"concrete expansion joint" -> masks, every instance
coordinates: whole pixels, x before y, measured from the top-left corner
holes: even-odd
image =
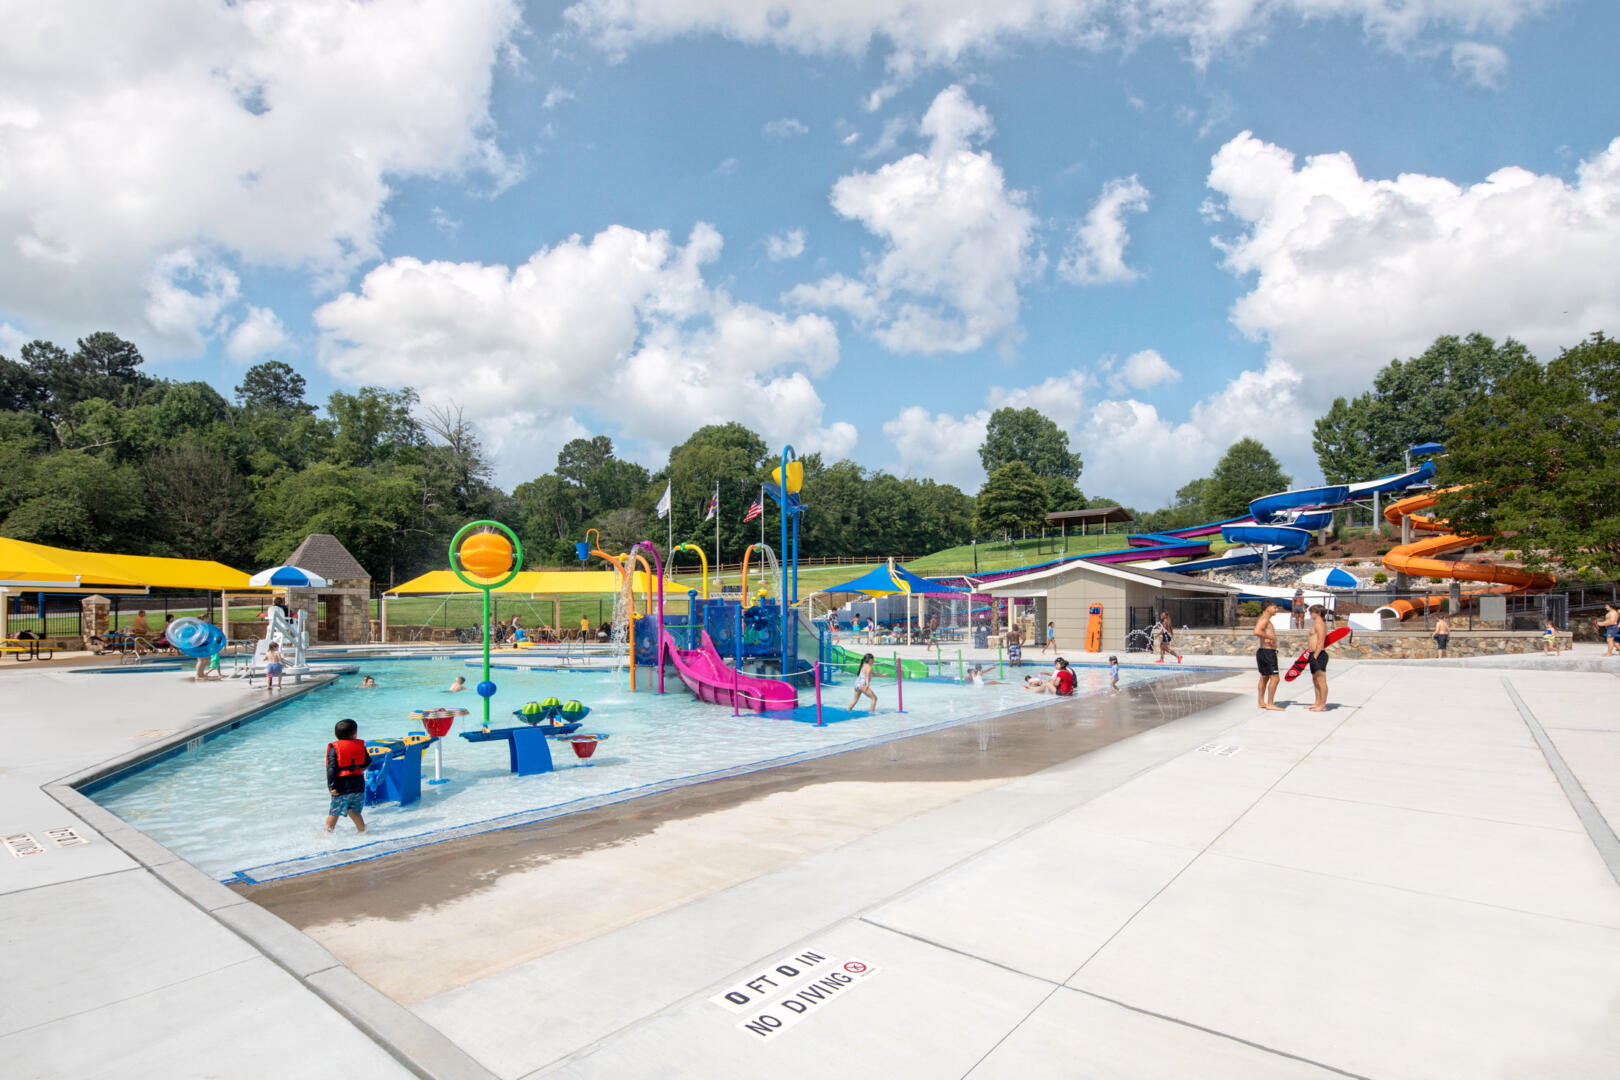
[[[1569,802],[1616,883],[1620,886],[1620,839],[1567,763],[1530,708],[1518,693],[1511,680],[1505,674],[1500,681],[1542,753]]]
[[[1065,990],[1084,995],[1150,1017],[1204,1033],[1233,1043],[1240,1044],[1279,1057],[1300,1062],[1333,1074],[1356,1080],[1375,1080],[1365,1075],[1346,1070],[1321,1061],[1286,1051],[1223,1031],[1194,1023],[1184,1019],[1140,1007],[1123,1000],[1113,998],[1085,989],[1060,985],[1054,990]]]

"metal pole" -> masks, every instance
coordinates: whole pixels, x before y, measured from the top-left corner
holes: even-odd
[[[817,726],[824,726],[822,711],[821,679],[820,672],[820,664],[813,664]]]
[[[897,712],[904,713],[903,700],[903,668],[897,652],[895,654],[895,662],[897,677]]]

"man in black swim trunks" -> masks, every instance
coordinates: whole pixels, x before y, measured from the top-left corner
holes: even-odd
[[[1255,654],[1259,673],[1258,694],[1258,707],[1263,710],[1283,711],[1281,707],[1275,705],[1274,699],[1279,683],[1279,675],[1276,632],[1272,621],[1280,607],[1274,602],[1266,602],[1254,628],[1254,633],[1260,643]]]
[[[1328,662],[1328,654],[1326,650],[1326,639],[1328,631],[1326,621],[1326,608],[1320,604],[1310,606],[1309,667],[1315,692],[1315,702],[1307,711],[1326,712],[1328,688],[1326,673]]]

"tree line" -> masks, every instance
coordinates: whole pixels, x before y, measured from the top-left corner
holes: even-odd
[[[447,540],[467,520],[490,516],[517,527],[534,565],[569,565],[576,541],[593,526],[614,550],[667,532],[654,509],[668,484],[677,542],[693,542],[712,554],[718,525],[722,557],[730,561],[760,535],[760,522],[742,520],[777,461],[778,449],[739,423],[704,426],[674,448],[658,471],[619,457],[608,436],[573,439],[559,451],[555,468],[506,492],[497,486],[474,427],[454,405],[421,402],[413,390],[368,386],[330,394],[321,408],[306,400],[305,378],[280,360],[251,367],[229,401],[205,382],[152,378],[134,344],[104,331],[78,340],[72,351],[41,340],[23,346],[17,359],[0,357],[0,535],[71,548],[215,559],[241,568],[278,562],[311,531],[335,534],[380,583],[396,583],[444,563]],[[1338,484],[1397,472],[1406,447],[1431,440],[1446,444],[1437,481],[1464,489],[1443,497],[1437,511],[1472,535],[1510,533],[1530,563],[1557,564],[1596,576],[1620,577],[1620,345],[1598,333],[1542,365],[1518,342],[1443,335],[1418,357],[1390,362],[1356,398],[1341,398],[1314,424],[1313,445],[1325,480]],[[1084,461],[1060,426],[1033,407],[992,412],[979,453],[987,478],[975,497],[951,486],[806,454],[802,555],[906,556],[1043,527],[1047,512],[1122,504],[1143,532],[1242,516],[1251,499],[1290,487],[1291,479],[1261,442],[1245,437],[1228,448],[1209,475],[1186,483],[1167,507],[1146,512],[1080,489]],[[767,503],[764,540],[777,547],[779,512]]]

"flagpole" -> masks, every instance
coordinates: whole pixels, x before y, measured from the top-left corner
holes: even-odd
[[[763,483],[760,488],[759,497],[761,509],[760,520],[761,539],[760,542],[762,549],[765,543],[765,516],[764,512],[765,502],[765,488]]]
[[[716,584],[718,587],[718,580],[720,561],[720,514],[718,502],[718,479],[716,479],[714,493],[714,514],[716,538],[715,555],[715,564]],[[718,596],[719,590],[717,586],[715,591]]]

